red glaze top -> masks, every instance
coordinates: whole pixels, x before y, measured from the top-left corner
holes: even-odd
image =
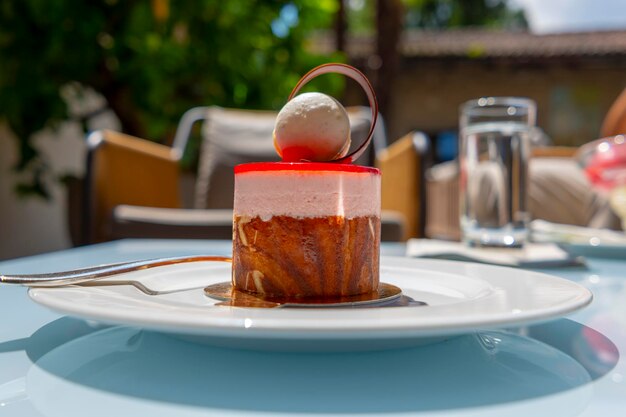
[[[376,168],[349,164],[345,164],[322,162],[259,162],[257,163],[246,163],[235,166],[234,170],[235,174],[250,172],[269,171],[330,171],[341,172],[368,173],[376,175],[380,175],[380,170]]]

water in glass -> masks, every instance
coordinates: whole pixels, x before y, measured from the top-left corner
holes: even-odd
[[[462,134],[460,158],[461,170],[460,186],[461,196],[461,224],[464,242],[474,246],[521,247],[526,239],[528,218],[526,197],[527,173],[530,139],[533,127],[523,123],[507,121],[478,123],[465,127]]]

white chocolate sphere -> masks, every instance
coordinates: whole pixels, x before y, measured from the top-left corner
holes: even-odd
[[[313,92],[298,95],[288,102],[279,112],[274,129],[274,143],[277,151],[284,161],[298,161],[302,160],[317,161],[329,161],[346,155],[350,145],[350,125],[348,115],[344,107],[335,99],[325,94]]]

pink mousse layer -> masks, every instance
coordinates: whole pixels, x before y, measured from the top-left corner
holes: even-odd
[[[287,216],[297,218],[309,218],[335,216],[341,216],[349,219],[364,216],[380,216],[380,175],[376,170],[350,171],[333,170],[329,171],[317,170],[290,170],[236,170],[235,181],[234,214],[238,216],[259,217],[266,222],[274,216]]]

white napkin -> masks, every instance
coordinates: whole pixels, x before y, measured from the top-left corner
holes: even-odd
[[[531,239],[536,242],[550,242],[580,244],[590,244],[596,246],[600,244],[619,244],[626,245],[626,233],[607,229],[601,229],[562,224],[553,223],[541,220],[535,220],[530,223]]]
[[[430,239],[410,239],[407,243],[406,255],[412,257],[418,257],[468,261],[524,268],[550,268],[570,266],[585,266],[584,258],[570,255],[555,244],[547,243],[528,243],[522,249],[499,248],[482,248],[468,247],[464,243]]]

